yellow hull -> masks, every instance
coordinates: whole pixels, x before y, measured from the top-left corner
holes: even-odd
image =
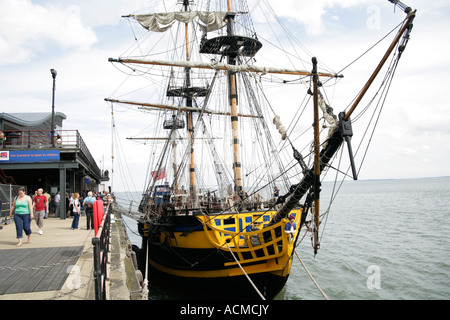
[[[148,243],[154,243],[150,248],[149,261],[150,265],[160,271],[177,277],[194,278],[222,278],[265,273],[270,273],[279,277],[288,277],[292,261],[293,239],[290,234],[283,232],[287,219],[273,225],[268,225],[276,211],[268,211],[266,212],[246,212],[238,214],[202,215],[195,216],[199,223],[197,227],[188,227],[175,223],[173,227],[154,234],[153,240]],[[298,209],[291,212],[295,217],[295,222],[299,227],[302,209]],[[158,250],[162,251],[161,247],[166,249],[168,258],[164,259],[158,256]],[[152,226],[147,226],[150,231]],[[294,238],[298,232],[298,227]],[[179,266],[176,261],[180,261]]]

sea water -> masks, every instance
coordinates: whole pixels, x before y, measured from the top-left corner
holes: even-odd
[[[327,210],[333,190],[340,189],[334,199],[327,218],[320,226],[320,249],[315,256],[311,243],[311,238],[308,233],[297,246],[296,251],[319,286],[330,300],[349,299],[387,300],[432,299],[450,299],[450,245],[448,239],[450,232],[450,177],[396,180],[346,181],[341,185],[328,182],[323,183],[320,204],[322,213]],[[275,300],[298,300],[325,299],[308,275],[295,254],[290,277],[285,287]],[[136,231],[136,224],[133,220],[125,218],[132,242],[140,246],[140,238]],[[180,298],[165,290],[161,291],[153,288],[150,299],[163,299]]]

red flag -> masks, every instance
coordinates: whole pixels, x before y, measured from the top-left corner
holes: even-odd
[[[158,171],[152,171],[151,174],[153,178],[153,179],[157,181],[158,180],[164,179],[166,177],[165,168],[163,168]]]

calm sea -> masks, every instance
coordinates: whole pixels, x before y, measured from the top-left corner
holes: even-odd
[[[432,299],[450,299],[450,246],[448,239],[450,232],[450,177],[400,180],[346,181],[341,187],[331,207],[327,221],[321,225],[321,248],[315,257],[309,236],[305,237],[296,250],[306,266],[320,287],[331,300],[343,299],[392,300],[415,299],[425,300]],[[298,300],[323,299],[322,295],[311,280],[295,255],[289,281],[276,300]],[[325,182],[322,187],[321,213],[327,209],[334,184]],[[136,232],[136,223],[131,219],[126,219],[131,240],[140,247],[140,238]],[[171,293],[153,287],[151,299],[172,299]],[[120,199],[124,194],[116,194]]]

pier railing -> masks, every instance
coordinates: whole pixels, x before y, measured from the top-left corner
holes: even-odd
[[[94,247],[94,270],[95,292],[95,300],[106,300],[106,282],[108,279],[108,271],[107,266],[109,261],[110,245],[110,209],[112,205],[108,204],[104,212],[103,218],[96,234],[94,238],[92,238],[92,243]],[[95,220],[95,214],[94,217]]]
[[[20,186],[9,184],[3,184],[3,179],[7,176],[2,175],[2,171],[0,168],[0,224],[8,223],[7,222],[9,219],[9,213],[14,199],[18,194],[18,190]]]
[[[52,132],[51,130],[5,130],[4,133],[6,137],[2,143],[2,147],[6,149],[11,149],[48,148],[53,146],[53,142],[58,147],[74,146],[79,147],[79,139],[80,135],[78,130],[59,130],[55,131],[55,135],[52,142],[51,136]]]

